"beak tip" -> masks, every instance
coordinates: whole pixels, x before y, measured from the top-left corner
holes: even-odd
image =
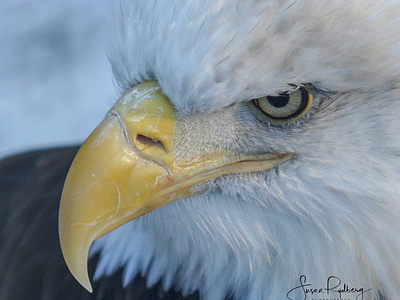
[[[94,292],[93,291],[90,281],[88,279],[87,283],[85,282],[84,284],[83,282],[81,283],[84,288],[90,293]]]
[[[73,276],[88,292],[92,293],[93,291],[89,277],[87,264],[88,256],[88,249],[91,243],[89,245],[85,244],[73,243],[77,241],[71,241],[67,239],[63,239],[64,235],[61,234],[60,237],[61,251],[67,266]],[[71,245],[78,245],[78,247],[67,247]]]
[[[86,289],[89,293],[92,293],[93,291],[90,280],[88,275],[87,268],[81,273],[78,274],[74,272],[75,271],[70,269],[72,268],[69,268],[72,274],[82,287]]]

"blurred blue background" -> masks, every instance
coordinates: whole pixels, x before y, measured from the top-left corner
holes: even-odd
[[[45,1],[17,0],[1,0],[0,6],[0,158],[15,153],[38,148],[81,143],[101,120],[116,98],[116,94],[112,79],[111,69],[108,63],[105,50],[107,38],[107,23],[115,1],[97,0],[72,0],[68,1],[58,0]]]

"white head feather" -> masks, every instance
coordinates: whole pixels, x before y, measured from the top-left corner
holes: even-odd
[[[223,299],[228,293],[237,299],[285,299],[287,291],[299,284],[299,278],[303,273],[315,287],[324,287],[330,274],[337,276],[350,286],[372,288],[364,297],[372,300],[381,292],[389,299],[395,299],[400,293],[400,187],[400,92],[400,4],[396,1],[315,1],[307,0],[277,1],[203,0],[181,1],[121,0],[113,26],[110,58],[117,82],[123,91],[145,80],[156,79],[173,104],[181,121],[177,131],[182,138],[177,148],[181,156],[200,149],[208,142],[227,148],[257,152],[274,150],[296,154],[296,159],[268,172],[230,175],[204,183],[209,190],[202,195],[169,204],[127,224],[95,242],[92,251],[102,253],[95,277],[110,274],[120,267],[124,267],[124,281],[127,285],[138,273],[146,276],[149,286],[161,279],[166,289],[173,287],[187,294],[199,289],[203,299]],[[292,84],[310,84],[314,94],[313,106],[303,119],[285,127],[258,123],[250,112],[244,110],[243,102],[262,96],[271,95],[291,89]],[[188,143],[190,135],[199,137],[195,142]]]

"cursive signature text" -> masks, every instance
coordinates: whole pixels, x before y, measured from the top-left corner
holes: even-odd
[[[302,296],[304,296],[303,300],[308,300],[307,295],[314,295],[312,296],[321,295],[319,296],[328,295],[335,296],[339,295],[339,299],[342,299],[342,296],[352,294],[356,300],[360,300],[364,299],[364,294],[372,289],[365,289],[362,287],[352,287],[345,283],[342,284],[342,282],[340,278],[336,276],[329,276],[326,282],[326,286],[322,287],[313,287],[311,283],[307,283],[307,279],[305,275],[301,275],[299,279],[300,285],[293,288],[287,293],[287,298],[290,300],[295,300],[295,298],[292,298],[294,294],[299,294],[300,292]]]

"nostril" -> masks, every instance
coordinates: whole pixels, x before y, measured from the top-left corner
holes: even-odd
[[[158,140],[151,138],[148,137],[141,134],[138,134],[136,137],[137,143],[143,145],[143,149],[140,150],[144,150],[149,148],[154,147],[155,147],[164,151],[166,151],[164,146],[162,142]]]

